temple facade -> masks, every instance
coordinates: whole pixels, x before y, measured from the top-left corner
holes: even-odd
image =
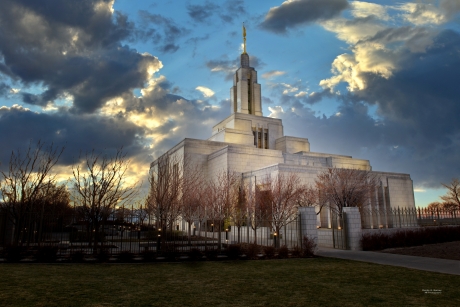
[[[329,168],[348,168],[372,171],[372,166],[368,160],[357,159],[350,156],[327,153],[311,152],[308,139],[284,135],[282,120],[263,116],[261,98],[261,86],[257,82],[257,71],[250,65],[249,56],[245,51],[241,56],[241,62],[233,77],[233,85],[230,90],[231,103],[229,116],[214,126],[210,137],[206,140],[186,138],[172,148],[161,157],[152,163],[150,167],[157,167],[160,160],[165,157],[175,156],[186,157],[192,160],[210,178],[216,178],[217,174],[225,170],[229,170],[240,173],[244,180],[257,184],[257,179],[269,175],[275,176],[279,173],[295,173],[306,183],[314,184],[316,178],[318,174]],[[413,188],[413,183],[409,174],[373,171],[380,177],[380,185],[374,192],[368,205],[369,209],[415,208]],[[322,227],[327,222],[327,212],[318,217],[318,222]]]

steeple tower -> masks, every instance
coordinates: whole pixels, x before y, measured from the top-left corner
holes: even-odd
[[[243,52],[241,55],[241,65],[235,73],[233,79],[233,86],[230,90],[232,113],[244,113],[263,117],[261,103],[261,86],[257,82],[257,71],[252,67],[250,67],[249,56],[246,51],[246,29],[243,23],[243,43],[244,41]]]

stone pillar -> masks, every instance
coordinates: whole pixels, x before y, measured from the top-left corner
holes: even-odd
[[[314,240],[317,245],[318,243],[318,234],[316,222],[317,218],[315,210],[315,207],[299,207],[298,211],[300,215],[301,231],[300,230],[301,238],[300,237],[301,241],[305,235],[306,236]]]
[[[360,241],[362,236],[362,232],[361,217],[358,207],[344,207],[343,210],[345,214],[346,233],[347,237],[347,245],[350,250],[362,250],[362,245],[361,247]]]

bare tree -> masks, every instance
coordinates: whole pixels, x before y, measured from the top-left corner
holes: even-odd
[[[148,210],[153,216],[155,220],[157,228],[164,230],[168,229],[172,230],[174,225],[182,212],[182,201],[184,177],[184,159],[178,155],[173,155],[165,154],[157,160],[157,164],[151,166],[149,177],[150,191],[146,201],[146,206]]]
[[[240,243],[241,241],[241,227],[247,223],[248,215],[248,202],[249,204],[248,197],[249,192],[247,188],[244,184],[241,178],[238,187],[238,191],[237,200],[232,209],[230,214],[233,224],[237,229],[237,242]]]
[[[317,207],[318,209],[317,215],[321,213],[322,208],[326,205],[326,203],[323,198],[319,191],[315,186],[309,184],[305,184],[301,189],[301,192],[298,201],[298,207]]]
[[[263,185],[257,183],[257,177],[254,177],[254,185],[250,184],[245,187],[247,196],[246,201],[247,210],[248,214],[248,218],[250,226],[254,232],[254,244],[257,244],[257,229],[269,223],[271,211],[269,202],[266,200],[267,196],[267,191],[262,190],[261,187]]]
[[[72,196],[74,202],[78,207],[78,209],[89,223],[89,233],[95,235],[90,235],[90,242],[94,242],[94,252],[97,252],[100,230],[101,225],[106,221],[116,206],[123,206],[134,198],[137,192],[137,184],[128,184],[126,181],[126,175],[130,162],[121,148],[111,157],[93,152],[86,154],[84,166],[79,165],[73,166],[73,178],[72,183],[74,191]]]
[[[216,178],[208,182],[207,188],[209,217],[212,219],[214,224],[217,224],[219,250],[221,247],[221,237],[222,227],[227,219],[231,216],[231,213],[234,206],[238,201],[239,191],[239,182],[240,184],[239,176],[231,170],[223,170],[218,173]]]
[[[48,187],[55,184],[55,176],[51,175],[51,171],[58,161],[65,148],[56,148],[53,144],[45,147],[45,144],[40,141],[34,146],[30,143],[25,155],[18,150],[11,153],[10,159],[7,171],[1,171],[0,192],[2,195],[2,207],[7,210],[9,218],[14,226],[12,243],[15,245],[19,244],[21,233],[25,226],[24,224],[27,214],[32,214],[32,210],[36,209],[36,205]]]
[[[446,211],[452,215],[454,214],[454,212],[459,210],[459,205],[453,202],[443,202],[442,205],[442,209]]]
[[[304,188],[299,177],[295,173],[288,174],[278,173],[275,177],[267,176],[263,182],[263,189],[268,192],[265,199],[268,203],[271,211],[271,222],[272,228],[275,232],[275,235],[279,235],[281,228],[290,223],[297,215],[297,207]],[[279,239],[276,242],[276,247],[279,247]]]
[[[460,182],[458,178],[453,178],[450,184],[441,184],[448,189],[447,194],[441,197],[442,200],[447,203],[452,203],[457,205],[457,209],[460,209]]]
[[[182,205],[181,216],[187,223],[189,244],[191,244],[191,239],[192,231],[191,227],[193,223],[200,222],[205,213],[203,203],[205,183],[204,175],[199,165],[192,163],[186,155],[183,160],[189,160],[185,162],[185,167],[184,171],[185,173],[182,184]]]
[[[36,212],[41,212],[44,214],[65,215],[69,215],[73,213],[72,207],[70,205],[70,192],[65,184],[61,184],[59,185],[54,182],[48,182],[40,189],[39,194],[35,203],[32,210]]]
[[[431,202],[427,207],[428,210],[433,211],[439,210],[442,209],[443,206],[442,203],[438,202]]]
[[[328,202],[331,209],[341,215],[344,207],[363,207],[367,205],[370,199],[372,193],[378,185],[378,177],[369,171],[353,169],[329,168],[318,175],[315,182],[317,188],[324,199]]]

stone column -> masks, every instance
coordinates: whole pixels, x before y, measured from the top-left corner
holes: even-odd
[[[355,207],[343,207],[343,211],[345,214],[346,233],[347,237],[347,245],[350,250],[362,250],[362,246],[361,246],[360,242],[362,235],[361,214],[360,216],[359,208]]]
[[[300,220],[301,226],[301,232],[300,230],[301,238],[300,237],[301,241],[305,235],[306,236],[314,240],[317,245],[318,241],[318,234],[316,222],[317,220],[316,212],[314,207],[299,207],[298,211],[299,211],[301,222]]]

